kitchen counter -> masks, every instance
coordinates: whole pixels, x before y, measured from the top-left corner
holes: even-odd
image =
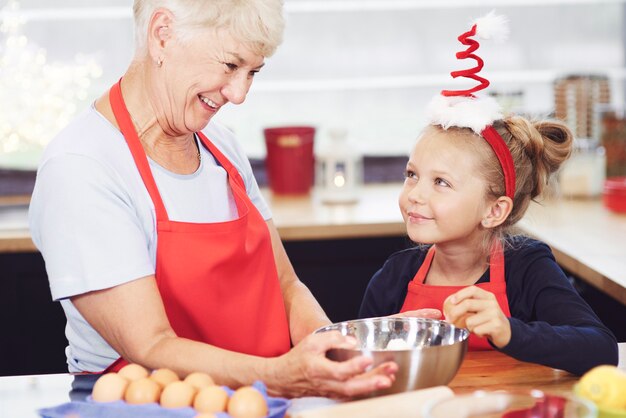
[[[599,199],[588,200],[560,199],[547,201],[540,204],[532,204],[519,225],[523,232],[548,244],[552,249],[559,265],[581,279],[626,305],[626,214],[614,213],[605,208]]]
[[[605,209],[599,199],[584,200],[558,199],[531,205],[525,217],[519,224],[521,231],[545,242],[551,246],[560,265],[583,280],[626,305],[626,246],[624,242],[626,235],[626,214],[616,214]],[[277,196],[263,188],[263,193],[272,209],[275,223],[283,240],[287,241],[402,236],[406,231],[396,202],[402,185],[393,184],[373,184],[364,186],[359,201],[353,204],[326,204],[322,202],[319,191],[315,190],[309,195],[298,197]],[[27,223],[27,197],[16,199],[0,201],[0,253],[37,251],[30,238]]]
[[[480,352],[468,352],[459,371],[449,386],[457,394],[472,392],[476,390],[524,389],[539,389],[556,392],[570,392],[578,377],[562,371],[535,364],[521,362],[495,351],[484,351]],[[68,374],[0,377],[0,417],[15,417],[26,418],[37,417],[36,409],[48,407],[67,402],[72,376]],[[306,409],[305,407],[327,405],[321,398],[295,399],[291,408]],[[626,343],[619,343],[619,368],[626,371]]]
[[[299,196],[275,196],[267,189],[261,190],[272,209],[275,223],[284,241],[299,241],[317,239],[331,239],[373,237],[402,236],[405,230],[397,205],[397,200],[401,185],[397,184],[364,186],[359,202],[352,204],[323,204],[317,189],[309,195]],[[12,198],[8,197],[0,198],[0,252],[33,252],[37,250],[31,240],[27,220],[28,197],[22,196]]]

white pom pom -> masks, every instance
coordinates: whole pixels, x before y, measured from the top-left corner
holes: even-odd
[[[506,17],[502,15],[496,15],[494,10],[484,16],[475,20],[473,23],[477,25],[476,32],[476,36],[482,39],[491,39],[498,42],[506,40],[509,34],[508,21]]]
[[[484,97],[454,96],[448,97],[441,95],[436,95],[431,101],[427,108],[427,118],[430,124],[439,125],[446,129],[452,126],[471,128],[475,133],[480,134],[485,127],[502,118],[501,108],[497,102],[491,97]]]

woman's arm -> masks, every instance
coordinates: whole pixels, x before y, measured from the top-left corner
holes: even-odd
[[[364,375],[365,370],[371,366],[372,360],[363,356],[339,363],[328,360],[325,356],[326,351],[333,347],[353,347],[353,342],[337,333],[326,333],[309,336],[287,354],[273,358],[264,358],[228,351],[209,345],[176,336],[168,321],[154,276],[147,276],[112,288],[91,292],[71,298],[72,302],[81,314],[100,335],[125,359],[152,369],[166,367],[183,376],[195,371],[201,371],[210,374],[217,383],[233,387],[251,384],[254,380],[262,380],[268,387],[269,394],[289,397],[311,395],[338,397],[354,396],[390,386],[392,381],[390,376],[398,370],[396,364],[385,364]]]
[[[71,301],[79,312],[121,357],[130,362],[138,363],[150,369],[168,367],[183,377],[194,371],[203,371],[209,373],[218,381],[226,385],[238,386],[254,381],[253,365],[258,367],[259,359],[252,356],[232,353],[209,345],[177,337],[168,320],[154,276],[148,276],[117,286],[72,297]],[[227,364],[231,367],[220,367]]]
[[[273,250],[282,292],[285,304],[292,342],[296,346],[302,339],[320,327],[330,324],[330,321],[317,301],[306,286],[299,280],[289,259],[286,253],[279,235],[273,221],[270,219],[267,224],[271,237]]]

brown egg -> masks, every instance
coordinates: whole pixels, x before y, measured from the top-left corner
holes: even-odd
[[[132,404],[145,404],[158,402],[161,391],[161,387],[154,381],[146,377],[147,378],[141,378],[130,382],[126,390],[124,398],[127,403]]]
[[[172,382],[180,380],[177,374],[171,370],[166,368],[163,368],[153,371],[149,378],[160,384],[159,385],[163,388]]]
[[[217,418],[217,415],[216,415],[212,413],[201,413],[197,415],[193,418]]]
[[[166,386],[161,394],[160,401],[161,406],[167,408],[177,408],[191,406],[196,393],[196,389],[188,383],[181,381],[175,381]]]
[[[465,314],[453,322],[451,322],[455,327],[460,328],[467,328],[466,321],[466,319],[471,315],[469,314]],[[453,308],[453,304],[450,299],[451,296],[447,296],[449,297],[445,299],[443,306],[443,311],[446,321],[449,316],[449,311]]]
[[[107,373],[98,378],[93,388],[92,395],[93,400],[99,402],[111,402],[123,399],[125,391],[128,385],[128,380],[116,373]]]
[[[225,412],[228,401],[228,394],[221,386],[206,386],[200,390],[195,397],[193,407],[199,412],[213,413],[214,412]]]
[[[215,385],[214,381],[208,374],[200,372],[193,372],[187,376],[184,380],[187,383],[191,385],[198,390],[204,387],[209,386]]]
[[[234,418],[258,418],[265,417],[268,412],[268,406],[262,394],[257,390],[249,386],[239,388],[235,391],[228,401],[227,412]]]
[[[118,373],[119,375],[124,377],[130,381],[132,381],[143,378],[147,378],[149,375],[149,371],[141,365],[131,363],[121,368]]]

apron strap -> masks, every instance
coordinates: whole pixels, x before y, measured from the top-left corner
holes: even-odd
[[[229,176],[229,178],[233,178],[237,184],[245,190],[245,184],[242,179],[239,172],[232,162],[227,158],[224,155],[204,134],[203,132],[199,131],[197,133],[201,141],[227,172]]]
[[[505,276],[504,255],[502,243],[498,240],[495,240],[490,253],[490,274],[489,281],[492,283],[496,283],[505,282]],[[411,282],[424,284],[426,276],[430,268],[435,252],[435,245],[432,245],[429,249],[422,264]]]
[[[435,251],[435,245],[432,245],[429,249],[422,264],[418,270],[412,281],[413,282],[423,284],[425,281],[428,272],[432,263],[434,257]]]
[[[121,89],[121,78],[117,83],[112,86],[109,93],[109,98],[114,115],[122,133],[127,143],[145,186],[150,195],[156,210],[157,221],[169,221],[168,215],[151,172],[146,154],[140,141],[122,96]]]
[[[219,163],[226,171],[228,176],[229,184],[235,196],[235,201],[239,215],[240,216],[248,212],[249,209],[242,195],[247,195],[245,184],[238,170],[234,165],[201,131],[197,132],[197,133],[201,141]]]

